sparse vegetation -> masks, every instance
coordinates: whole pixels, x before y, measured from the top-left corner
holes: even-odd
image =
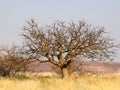
[[[12,48],[4,48],[0,49],[0,90],[120,90],[120,85],[119,87],[120,79],[120,75],[118,74],[100,74],[96,73],[92,74],[87,72],[81,72],[82,68],[77,66],[81,66],[84,64],[76,62],[76,64],[72,63],[77,60],[77,58],[85,60],[85,59],[95,61],[104,61],[113,59],[113,57],[116,53],[117,48],[118,49],[119,45],[116,44],[110,37],[106,36],[106,32],[105,32],[103,27],[92,27],[85,22],[84,21],[80,21],[77,23],[72,22],[67,24],[63,22],[59,21],[55,22],[54,24],[43,27],[39,27],[37,23],[32,19],[29,21],[27,21],[28,26],[24,26],[24,30],[21,35],[22,35],[25,41],[24,40],[23,46],[18,49],[14,44]],[[32,69],[27,69],[27,65],[32,62],[35,62],[35,60],[39,61],[41,63],[47,62],[51,63],[56,66],[52,69],[57,71],[57,75],[55,72],[43,73],[33,72],[35,73],[29,71]],[[91,67],[91,69],[101,70],[100,71],[100,72],[104,71],[104,67],[103,69]],[[87,68],[86,69],[82,71],[86,71],[89,67],[85,68]],[[57,69],[55,68],[58,67]]]
[[[25,78],[26,79],[17,77],[15,78],[16,77],[6,78],[0,77],[0,90],[120,90],[120,85],[119,87],[120,79],[120,75],[111,74],[107,75],[97,75],[86,73],[80,74],[76,76],[75,74],[67,78],[62,79],[59,77],[54,77],[48,76],[51,74],[47,73],[43,75],[38,73],[36,78],[36,74],[31,74],[27,73],[21,76]],[[45,77],[43,77],[44,75]],[[48,77],[46,77],[47,75]],[[26,78],[24,77],[28,77]]]

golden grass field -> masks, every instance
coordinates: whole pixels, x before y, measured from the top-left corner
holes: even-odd
[[[69,78],[65,78],[63,79],[55,75],[50,74],[52,73],[35,74],[30,74],[26,73],[28,74],[22,74],[15,77],[11,77],[7,78],[0,77],[0,90],[120,90],[120,75],[118,74],[113,74],[97,75],[84,73],[79,75],[75,75],[75,74],[70,76]]]

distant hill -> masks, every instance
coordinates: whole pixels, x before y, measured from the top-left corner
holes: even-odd
[[[101,62],[87,61],[77,61],[77,63],[75,62],[73,63],[77,65],[74,66],[78,67],[79,70],[84,71],[95,73],[116,73],[120,72],[120,62]],[[82,63],[80,67],[79,64],[81,63]]]
[[[84,71],[94,73],[116,73],[120,72],[120,62],[101,62],[87,61],[83,61],[77,60],[73,62],[72,62],[70,66],[69,67],[70,72],[77,71]],[[60,69],[51,63],[49,62],[41,63],[37,60],[33,61],[32,59],[32,63],[31,63],[27,66],[27,70],[31,72],[49,72],[56,71],[56,70],[60,71]]]

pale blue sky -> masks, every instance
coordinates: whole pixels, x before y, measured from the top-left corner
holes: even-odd
[[[111,36],[115,38],[118,43],[120,43],[120,39],[119,41],[120,35],[120,0],[0,0],[0,45],[2,44],[7,45],[5,44],[11,45],[12,43],[21,44],[21,37],[18,35],[22,32],[22,28],[24,24],[25,26],[25,20],[27,20],[31,18],[35,18],[39,23],[40,24],[50,24],[52,21],[57,20],[69,21],[74,20],[79,20],[83,19],[94,26],[104,26],[109,33],[110,31]]]

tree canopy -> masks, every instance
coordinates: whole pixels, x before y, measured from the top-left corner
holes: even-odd
[[[91,24],[88,24],[84,21],[79,21],[76,23],[72,21],[70,23],[66,23],[62,21],[57,21],[50,25],[47,25],[43,27],[41,27],[36,23],[34,19],[30,19],[32,20],[27,21],[28,26],[24,26],[24,30],[22,33],[22,35],[24,39],[24,43],[25,53],[27,53],[28,57],[33,58],[37,60],[40,60],[41,62],[48,61],[60,67],[64,74],[64,69],[69,65],[72,60],[76,60],[74,59],[78,56],[84,58],[88,60],[96,60],[100,61],[111,60],[115,54],[118,47],[118,46],[114,41],[105,31],[104,27],[92,27]],[[46,60],[42,60],[43,57]]]

